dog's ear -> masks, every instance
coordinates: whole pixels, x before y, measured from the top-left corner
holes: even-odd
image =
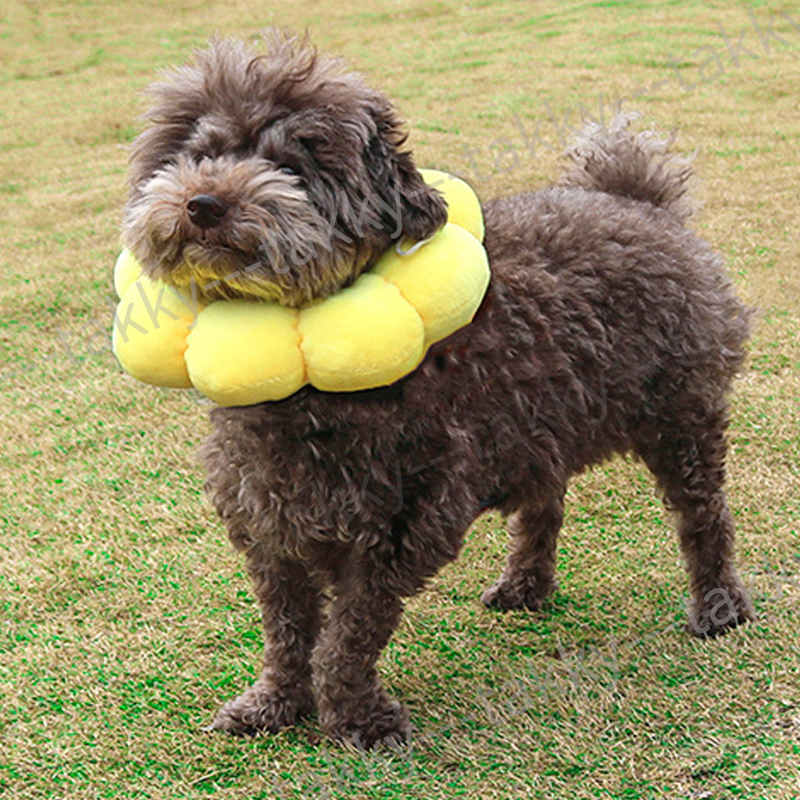
[[[407,135],[400,120],[389,101],[378,95],[369,106],[375,127],[374,131],[365,148],[365,164],[375,191],[380,200],[390,208],[400,210],[402,236],[418,241],[429,238],[447,222],[447,206],[442,194],[425,183],[415,165],[411,154],[403,149]]]

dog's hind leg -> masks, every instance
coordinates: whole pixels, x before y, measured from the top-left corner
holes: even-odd
[[[314,709],[310,656],[320,628],[321,600],[319,591],[311,582],[304,566],[296,561],[264,555],[257,546],[247,553],[247,566],[261,610],[265,641],[264,665],[260,677],[250,689],[221,708],[210,728],[237,735],[250,734],[262,730],[273,732],[295,723],[300,716]]]
[[[507,610],[520,608],[539,609],[544,601],[557,587],[555,576],[557,537],[563,522],[564,506],[564,493],[548,496],[539,503],[525,506],[517,511],[510,517],[508,525],[511,535],[510,550],[506,566],[498,581],[483,594],[482,600],[487,606]]]
[[[749,597],[734,569],[734,521],[727,504],[723,487],[725,476],[727,409],[721,401],[712,409],[703,409],[703,398],[695,398],[693,402],[680,402],[683,413],[673,413],[659,423],[642,426],[635,435],[635,449],[655,475],[664,493],[666,505],[677,513],[680,544],[689,571],[693,598],[688,608],[691,631],[697,635],[711,637],[755,617]]]

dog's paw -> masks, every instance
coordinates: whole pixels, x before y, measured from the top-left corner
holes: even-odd
[[[369,708],[363,707],[358,709],[357,715],[348,715],[343,708],[335,708],[327,713],[322,713],[320,721],[324,732],[330,737],[353,745],[360,748],[370,749],[377,745],[390,742],[401,744],[411,736],[411,728],[408,711],[403,705],[395,701],[385,699]]]
[[[686,626],[690,633],[700,638],[715,638],[744,623],[756,621],[756,617],[747,595],[737,586],[731,586],[726,589],[715,589],[707,594],[697,604],[687,606],[689,622]]]
[[[207,731],[219,731],[236,736],[253,735],[260,731],[274,733],[297,722],[300,717],[310,712],[313,708],[313,701],[310,692],[297,691],[293,692],[280,692],[275,688],[258,682],[240,696],[224,705],[219,711]]]
[[[490,608],[505,610],[524,609],[536,611],[540,609],[545,601],[557,589],[557,584],[552,582],[544,586],[538,583],[528,582],[517,582],[501,577],[498,581],[485,591],[482,597],[483,604]]]

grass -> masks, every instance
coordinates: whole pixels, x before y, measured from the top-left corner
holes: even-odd
[[[242,0],[132,4],[41,0],[11,4],[0,26],[0,423],[0,687],[0,795],[10,798],[409,798],[795,798],[800,796],[800,646],[796,637],[800,591],[800,280],[797,223],[799,121],[795,112],[800,34],[781,16],[772,26],[792,47],[773,41],[765,54],[744,5],[689,2],[456,2],[366,0],[263,6]],[[461,559],[444,570],[425,593],[413,601],[380,666],[388,688],[407,702],[419,731],[412,753],[385,751],[370,757],[325,742],[313,721],[275,735],[235,741],[202,732],[217,707],[253,680],[261,654],[258,613],[241,568],[205,498],[194,454],[208,427],[205,405],[190,394],[144,387],[123,376],[109,352],[111,277],[125,187],[125,147],[136,133],[144,88],[159,68],[182,60],[215,30],[252,37],[267,23],[310,29],[319,45],[342,55],[398,100],[409,121],[419,163],[463,172],[485,198],[541,185],[557,173],[557,157],[543,145],[531,154],[514,119],[558,150],[558,135],[549,116],[578,124],[577,103],[598,114],[600,105],[645,89],[635,102],[646,120],[683,130],[679,146],[697,157],[704,211],[694,225],[722,252],[744,298],[759,309],[759,322],[733,404],[730,499],[737,517],[740,570],[752,587],[761,622],[713,642],[699,642],[683,632],[686,581],[670,522],[638,465],[620,459],[573,482],[559,557],[560,588],[547,614],[489,614],[479,605],[479,593],[500,569],[506,538],[501,519],[485,515],[470,530]],[[717,26],[761,56],[733,66]],[[699,78],[711,45],[726,71],[706,83]],[[748,5],[766,30],[771,7],[755,2]],[[678,58],[686,91],[667,62],[669,52]]]

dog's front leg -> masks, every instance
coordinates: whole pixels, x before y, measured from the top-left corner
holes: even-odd
[[[310,656],[320,628],[321,600],[319,590],[312,583],[305,568],[299,561],[278,558],[255,546],[247,552],[247,566],[260,605],[265,638],[264,666],[261,675],[254,685],[239,697],[227,703],[218,713],[211,728],[238,735],[249,734],[262,730],[273,732],[296,722],[299,717],[313,709]]]
[[[402,602],[399,596],[379,584],[380,570],[351,564],[354,569],[336,586],[328,620],[313,656],[314,674],[320,722],[325,732],[333,738],[347,739],[368,748],[383,739],[404,740],[408,734],[409,723],[407,710],[399,703],[390,699],[381,687],[376,668],[377,658],[399,622],[402,611]]]

